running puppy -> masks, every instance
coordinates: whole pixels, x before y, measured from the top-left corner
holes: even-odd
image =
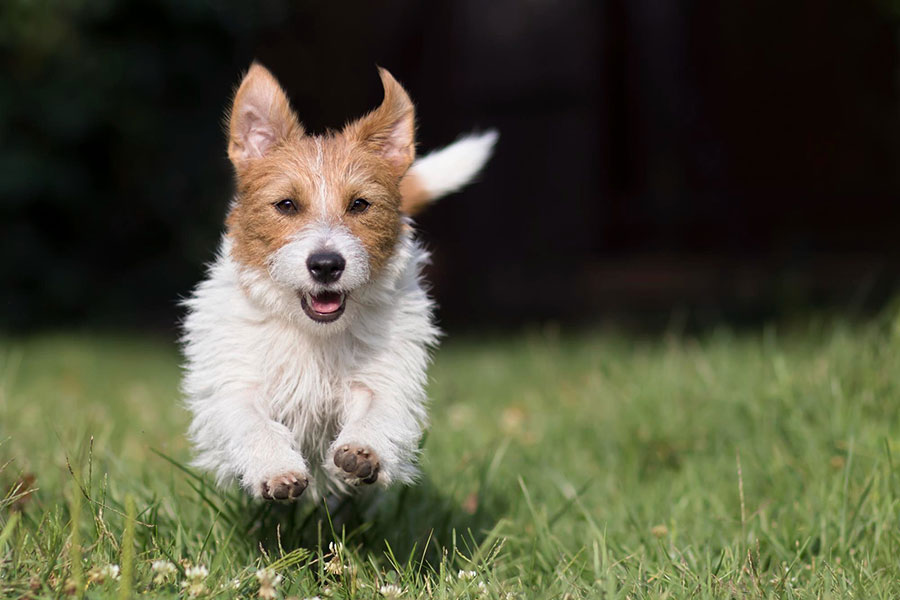
[[[183,388],[193,418],[189,433],[196,450],[195,465],[214,472],[220,484],[236,479],[255,498],[295,500],[311,485],[311,492],[342,491],[351,486],[413,482],[418,445],[426,420],[424,384],[430,351],[439,333],[432,321],[432,303],[422,286],[421,271],[429,256],[415,239],[410,216],[436,198],[469,183],[490,156],[497,135],[493,132],[466,138],[415,162],[414,108],[406,92],[386,70],[380,68],[385,100],[376,110],[338,131],[319,136],[307,135],[277,81],[264,67],[253,63],[239,87],[229,115],[228,154],[235,170],[236,188],[219,251],[205,279],[186,302],[183,343],[186,360]]]

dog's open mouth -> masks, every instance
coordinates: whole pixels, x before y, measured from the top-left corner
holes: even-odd
[[[303,293],[301,297],[301,304],[304,311],[311,319],[317,322],[324,323],[335,321],[341,316],[345,309],[345,304],[346,298],[345,294],[337,292],[326,291],[315,294]]]

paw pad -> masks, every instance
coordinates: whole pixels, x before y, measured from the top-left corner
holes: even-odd
[[[345,472],[349,479],[356,478],[358,483],[371,484],[377,481],[380,465],[376,454],[368,447],[352,444],[346,444],[339,447],[334,454],[334,464]]]
[[[261,494],[264,499],[271,500],[285,500],[289,501],[299,498],[308,486],[308,478],[298,473],[286,473],[269,479],[261,484]]]

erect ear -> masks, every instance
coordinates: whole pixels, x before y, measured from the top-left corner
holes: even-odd
[[[346,126],[344,132],[348,138],[358,140],[383,157],[398,177],[402,176],[411,165],[415,157],[415,142],[414,138],[415,122],[414,107],[407,93],[387,70],[379,67],[379,72],[384,90],[384,99],[381,105],[369,114]]]
[[[291,109],[286,95],[272,74],[264,67],[254,62],[243,79],[235,95],[229,118],[228,156],[237,170],[246,165],[248,161],[263,156],[276,145],[288,138],[304,134],[302,126]]]

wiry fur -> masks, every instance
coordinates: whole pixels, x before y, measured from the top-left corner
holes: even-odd
[[[447,147],[433,152],[415,162],[401,183],[402,207],[406,214],[414,215],[423,209],[433,199],[458,191],[475,177],[490,157],[499,134],[493,129],[479,135],[473,134],[462,137]]]
[[[206,278],[186,302],[183,343],[186,361],[183,388],[193,419],[189,433],[197,451],[195,465],[214,472],[220,484],[237,479],[252,496],[266,495],[267,483],[287,475],[295,481],[308,478],[312,493],[343,490],[359,482],[336,466],[334,451],[346,444],[364,445],[379,459],[378,484],[409,483],[415,479],[417,446],[426,423],[425,370],[439,332],[432,321],[432,303],[422,286],[421,270],[429,255],[414,238],[401,179],[413,161],[412,106],[401,87],[384,71],[385,103],[335,138],[307,137],[274,78],[263,68],[254,64],[236,95],[229,136],[229,155],[235,167],[239,189],[219,250]],[[466,184],[482,165],[470,165],[454,174],[432,166],[417,173],[418,204]],[[311,320],[300,305],[299,293],[340,292],[346,295],[346,310],[337,321],[325,324]],[[324,285],[311,278],[305,263],[310,253],[323,248],[342,254],[347,267],[337,283]],[[347,194],[373,197],[378,209],[359,218],[343,212]],[[286,194],[305,209],[291,220],[274,213],[271,202]],[[476,160],[482,164],[488,159],[492,137]],[[444,161],[444,167],[453,170],[455,161]]]
[[[319,336],[303,329],[308,319],[260,273],[239,267],[229,256],[231,244],[226,237],[208,276],[189,301],[184,340],[187,365],[183,388],[194,416],[190,432],[198,453],[195,465],[215,472],[220,482],[237,477],[252,494],[258,495],[257,483],[282,471],[296,470],[307,473],[321,465],[333,475],[335,468],[327,459],[330,450],[357,432],[340,428],[353,420],[386,466],[380,483],[411,482],[415,477],[414,459],[422,428],[426,422],[424,386],[429,346],[435,343],[438,333],[431,320],[432,303],[420,284],[419,273],[428,255],[407,233],[385,271],[356,298],[359,310],[348,330],[336,336]],[[318,472],[320,485],[326,481],[339,486],[343,480]],[[364,424],[354,418],[366,414]]]

